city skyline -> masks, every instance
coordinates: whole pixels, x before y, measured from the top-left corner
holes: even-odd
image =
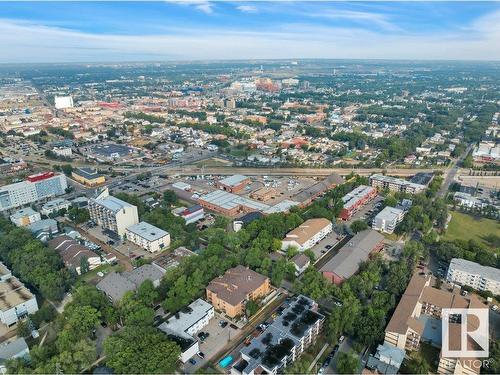
[[[494,2],[374,2],[237,2],[194,0],[156,2],[36,2],[4,2],[0,11],[0,48],[9,52],[0,56],[0,63],[153,61],[170,60],[212,60],[314,58],[362,59],[474,60],[500,60],[500,49],[493,47],[500,44],[500,6]]]

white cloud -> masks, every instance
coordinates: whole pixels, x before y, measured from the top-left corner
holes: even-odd
[[[270,25],[271,30],[245,31],[227,28],[167,28],[158,35],[117,35],[88,33],[27,22],[0,19],[0,50],[9,52],[0,54],[0,62],[57,62],[178,60],[201,59],[260,59],[287,58],[350,58],[399,59],[447,59],[470,60],[500,60],[500,21],[500,11],[475,20],[461,31],[442,33],[409,34],[401,32],[380,33],[360,28],[333,27],[301,24]]]
[[[213,12],[214,5],[212,2],[205,0],[167,0],[168,3],[173,3],[177,4],[193,6],[194,7],[198,10],[203,12],[207,14],[212,14]]]
[[[367,12],[361,11],[339,10],[327,10],[320,13],[306,13],[305,15],[314,17],[318,17],[325,18],[333,20],[338,19],[343,19],[365,24],[372,24],[386,30],[395,30],[399,29],[395,25],[391,23],[386,15],[377,13]]]
[[[257,7],[256,7],[252,5],[241,5],[236,8],[242,12],[247,13],[255,13],[258,11]]]

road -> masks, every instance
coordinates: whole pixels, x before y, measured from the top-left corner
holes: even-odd
[[[445,174],[443,184],[438,192],[437,196],[443,199],[448,191],[449,187],[454,180],[456,175],[459,170],[460,166],[459,167],[460,162],[464,160],[471,150],[474,145],[469,145],[459,158],[455,159],[444,173]]]

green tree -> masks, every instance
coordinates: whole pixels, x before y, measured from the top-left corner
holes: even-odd
[[[418,354],[413,354],[410,358],[410,359],[404,362],[403,367],[404,373],[413,374],[428,374],[430,370],[430,368],[428,364],[422,356]]]
[[[181,353],[179,346],[171,341],[162,333],[152,327],[126,327],[118,333],[107,338],[104,343],[104,350],[106,357],[106,364],[110,367],[117,373],[143,374],[152,373],[174,373],[175,371],[177,362]]]
[[[248,317],[250,317],[254,315],[259,309],[259,305],[253,300],[249,300],[246,305],[246,312]]]
[[[342,352],[338,353],[337,365],[337,369],[340,374],[352,374],[357,373],[360,365],[359,359],[357,355],[352,351],[348,352],[350,353]]]
[[[351,223],[350,228],[353,232],[353,233],[357,233],[367,229],[369,228],[368,224],[364,221],[361,220],[357,220]]]

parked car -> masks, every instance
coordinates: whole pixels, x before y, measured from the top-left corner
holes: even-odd
[[[345,337],[343,335],[341,336],[340,337],[338,341],[340,343],[342,343],[344,341]]]
[[[205,357],[204,353],[200,351],[200,352],[197,353],[198,356],[202,359],[206,358]]]
[[[196,363],[196,359],[195,361],[192,357],[191,360],[190,358],[188,362],[192,365],[195,365]]]

